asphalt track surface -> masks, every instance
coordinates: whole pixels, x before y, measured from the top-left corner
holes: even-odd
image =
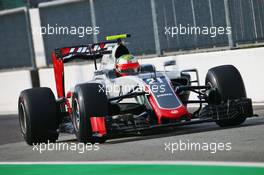
[[[250,118],[242,125],[238,127],[222,128],[213,123],[206,123],[179,127],[172,129],[173,128],[158,131],[154,134],[134,135],[124,138],[109,140],[104,144],[99,145],[99,150],[83,150],[82,146],[75,150],[51,150],[53,151],[43,150],[41,154],[38,145],[38,150],[32,146],[28,146],[23,140],[20,134],[17,115],[10,115],[0,116],[0,162],[19,161],[104,161],[143,161],[164,160],[168,161],[172,160],[185,161],[223,161],[246,162],[264,162],[264,106],[257,106],[254,111],[260,117]],[[176,147],[181,142],[186,144],[197,143],[195,144],[214,146],[209,150],[177,150]],[[69,145],[77,144],[74,135],[62,134],[57,143],[66,143]],[[216,150],[215,154],[214,147],[215,143],[218,145],[222,143],[226,144],[231,143],[231,150]],[[165,144],[174,143],[174,151],[165,148]]]

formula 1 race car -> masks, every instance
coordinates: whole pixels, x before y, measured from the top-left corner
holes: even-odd
[[[99,43],[80,46],[68,47],[56,49],[52,54],[58,99],[55,99],[54,95],[50,88],[44,87],[28,89],[21,92],[18,103],[20,127],[25,140],[29,145],[46,142],[55,142],[58,138],[59,132],[59,126],[64,118],[67,117],[71,119],[76,137],[79,142],[88,143],[102,143],[116,135],[142,132],[146,130],[155,130],[162,127],[173,127],[183,125],[195,124],[205,122],[215,122],[222,127],[235,126],[243,123],[247,117],[253,116],[252,101],[247,96],[242,78],[238,70],[233,65],[223,65],[209,69],[206,77],[204,85],[200,85],[198,73],[196,69],[184,70],[168,70],[168,67],[175,65],[175,60],[164,62],[164,71],[157,71],[154,65],[150,64],[141,64],[136,73],[123,76],[118,75],[115,71],[117,59],[130,53],[122,40],[130,36],[129,34],[124,34],[107,37],[108,41]],[[72,61],[78,59],[93,60],[95,68],[94,77],[91,81],[76,85],[72,91],[65,93],[64,82],[64,63]],[[187,106],[189,103],[197,103],[199,107],[195,112],[189,112]],[[190,92],[197,93],[197,100],[190,100]],[[97,69],[97,60],[101,60],[99,69]]]

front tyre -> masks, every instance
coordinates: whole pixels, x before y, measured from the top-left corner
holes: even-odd
[[[213,100],[211,100],[211,103],[215,105],[222,103],[226,103],[229,100],[246,98],[246,93],[245,88],[242,77],[241,76],[238,70],[232,65],[221,65],[223,66],[219,66],[211,68],[208,72],[206,76],[206,84],[211,86],[211,87],[215,89],[214,96]],[[246,116],[240,116],[238,117],[229,119],[221,120],[217,120],[216,122],[219,126],[223,127],[239,125],[243,123],[246,119]]]
[[[22,135],[27,143],[29,145],[41,143],[54,142],[58,139],[58,132],[57,132],[59,125],[59,121],[57,117],[56,107],[56,103],[55,98],[51,89],[47,88],[32,88],[34,89],[29,89],[22,91],[19,97],[18,105],[19,117],[19,122]]]
[[[100,133],[97,133],[93,131],[91,120],[91,117],[99,117],[99,118],[104,120],[108,112],[108,101],[105,92],[102,92],[101,85],[97,83],[88,83],[84,84],[76,85],[72,100],[72,118],[76,137],[79,142],[88,143],[102,143],[106,141],[106,135],[100,135]]]

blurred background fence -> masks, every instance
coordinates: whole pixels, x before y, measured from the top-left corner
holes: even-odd
[[[32,26],[29,15],[29,9],[35,8],[39,8],[39,13],[41,26],[65,26],[69,27],[74,26],[78,27],[81,26],[98,26],[100,32],[97,36],[89,35],[85,37],[80,37],[76,35],[42,35],[44,44],[44,50],[47,64],[51,63],[50,53],[55,48],[66,46],[86,44],[99,41],[103,41],[103,36],[122,33],[130,33],[132,37],[128,46],[133,54],[140,55],[160,55],[172,52],[191,50],[217,48],[224,48],[228,49],[238,47],[242,44],[256,44],[264,42],[264,0],[84,0],[58,1],[46,2],[50,0],[0,0],[0,69],[18,68],[22,67],[35,68],[35,56],[31,30]],[[184,26],[213,27],[231,27],[233,32],[229,35],[219,35],[215,37],[208,35],[176,35],[173,37],[165,34],[165,26],[179,26],[180,24]]]
[[[12,68],[25,67],[34,67],[34,56],[30,25],[28,12],[27,8],[20,8],[7,11],[0,11],[0,65],[0,69]]]

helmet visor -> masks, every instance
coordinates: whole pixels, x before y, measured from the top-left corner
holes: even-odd
[[[120,70],[119,71],[121,74],[134,75],[138,73],[138,69],[136,68],[132,68],[128,69]]]

